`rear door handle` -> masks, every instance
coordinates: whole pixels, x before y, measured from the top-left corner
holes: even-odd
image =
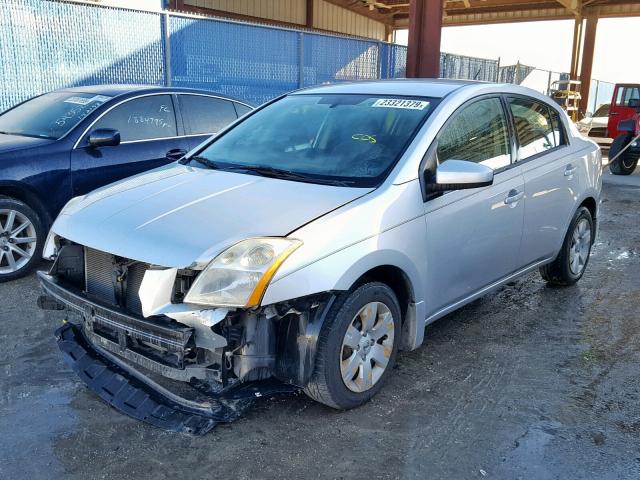
[[[565,170],[564,172],[564,176],[569,177],[573,176],[573,175],[576,171],[578,169],[571,164],[570,164],[568,165],[567,165]]]
[[[505,204],[509,205],[513,205],[524,197],[524,192],[518,191],[514,189],[511,189],[504,201]]]

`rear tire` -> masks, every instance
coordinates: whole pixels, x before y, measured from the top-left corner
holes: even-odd
[[[585,207],[580,207],[576,212],[571,222],[567,232],[560,252],[554,261],[540,268],[540,273],[543,279],[551,285],[562,286],[567,286],[575,284],[583,275],[588,263],[594,236],[594,228],[593,219],[589,210]]]
[[[41,219],[37,212],[21,201],[7,197],[0,197],[0,283],[19,278],[30,272],[38,263],[41,258],[45,234]]]
[[[400,338],[401,325],[400,308],[395,294],[387,285],[377,282],[371,282],[363,285],[353,291],[343,294],[328,314],[319,336],[314,372],[304,391],[311,398],[335,409],[350,409],[360,406],[370,399],[379,391],[394,365]]]
[[[614,161],[609,163],[609,168],[612,174],[617,175],[629,175],[634,172],[638,162],[638,156],[627,150]],[[611,144],[609,152],[609,158],[615,157],[632,139],[631,135],[619,135]]]

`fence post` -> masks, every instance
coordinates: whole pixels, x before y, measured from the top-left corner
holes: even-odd
[[[378,53],[377,58],[378,56],[377,63],[377,79],[382,79],[382,42],[378,41],[380,42],[377,42],[377,49]]]
[[[498,83],[500,82],[500,69],[501,57],[498,57],[497,61],[496,70],[496,75],[495,82]]]
[[[299,73],[298,84],[299,88],[304,88],[304,33],[300,31],[299,36]]]
[[[165,85],[168,87],[172,86],[171,56],[170,27],[170,21],[169,14],[170,13],[166,12],[162,14],[164,18],[163,19],[164,26],[163,31],[164,37],[165,65]]]

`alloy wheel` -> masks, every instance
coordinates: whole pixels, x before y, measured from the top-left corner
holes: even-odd
[[[588,220],[583,217],[576,225],[573,234],[569,253],[569,265],[572,274],[576,276],[582,274],[587,262],[591,246],[591,229]]]
[[[621,159],[622,164],[624,168],[628,170],[634,167],[634,164],[636,160],[630,155],[623,155]]]
[[[342,343],[340,365],[341,373],[344,384],[349,390],[359,393],[369,390],[379,381],[388,366],[394,343],[395,325],[392,313],[384,303],[378,302],[370,302],[360,309],[351,322],[346,332]]]
[[[31,259],[36,249],[37,240],[35,227],[28,217],[16,210],[8,209],[0,209],[0,274],[8,274],[13,273],[23,268]]]

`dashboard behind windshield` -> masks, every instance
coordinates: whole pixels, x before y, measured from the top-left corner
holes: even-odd
[[[58,139],[67,133],[86,117],[113,97],[88,93],[64,92],[52,92],[31,99],[0,115],[0,132],[9,134],[52,139]]]
[[[362,187],[376,186],[386,177],[432,110],[438,100],[430,98],[398,97],[353,94],[313,95],[299,94],[285,97],[253,114],[219,138],[198,154],[217,168],[261,167],[262,174],[268,168],[296,174],[296,180]]]

